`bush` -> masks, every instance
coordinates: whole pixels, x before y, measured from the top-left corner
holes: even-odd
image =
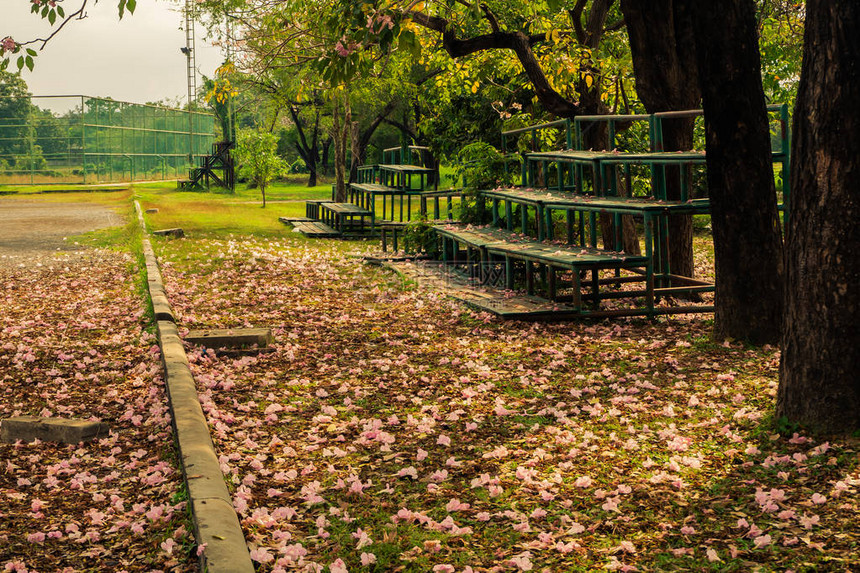
[[[426,220],[411,222],[408,224],[403,235],[403,248],[406,253],[425,253],[436,260],[439,257],[438,246],[436,238],[437,236],[432,227]]]
[[[308,170],[305,161],[301,158],[297,158],[293,163],[289,165],[288,173],[292,174],[307,174]]]
[[[491,145],[485,142],[476,142],[463,147],[457,154],[458,164],[455,168],[455,175],[465,189],[472,191],[512,185],[515,179],[519,174],[522,157],[518,154],[504,155]],[[506,163],[508,167],[507,173],[505,169]]]

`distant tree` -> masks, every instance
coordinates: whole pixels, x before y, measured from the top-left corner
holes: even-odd
[[[270,182],[286,171],[287,166],[283,159],[277,155],[277,141],[274,134],[256,131],[247,130],[239,133],[237,152],[237,156],[240,166],[240,173],[250,179],[260,188],[264,207],[266,206],[266,189]]]
[[[24,153],[29,147],[30,129],[28,123],[32,110],[32,106],[26,82],[18,75],[0,70],[0,156],[9,156]]]
[[[40,147],[45,155],[50,156],[56,156],[67,152],[70,140],[68,130],[68,126],[59,118],[54,116],[52,112],[48,110],[44,110],[34,106],[31,115],[31,121],[35,135],[35,141]]]

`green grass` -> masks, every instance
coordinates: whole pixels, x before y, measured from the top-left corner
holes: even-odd
[[[46,195],[51,194],[62,195],[72,193],[108,193],[125,191],[131,188],[129,184],[118,183],[118,184],[99,186],[95,186],[75,184],[49,185],[0,185],[0,195]]]
[[[320,185],[310,188],[297,184],[274,184],[267,189],[267,206],[263,209],[260,191],[256,189],[248,189],[246,185],[239,185],[234,194],[222,190],[205,192],[177,191],[173,183],[135,184],[134,194],[143,209],[157,208],[159,212],[145,215],[149,230],[180,227],[187,233],[211,235],[238,234],[270,237],[284,236],[291,232],[290,227],[278,221],[278,217],[303,217],[305,213],[305,199],[325,199],[330,197],[330,185]]]
[[[5,201],[18,201],[52,203],[95,203],[105,205],[121,211],[131,205],[131,191],[129,187],[108,191],[102,188],[95,188],[75,190],[70,190],[60,193],[41,192],[35,189],[31,192],[17,193],[0,196]]]

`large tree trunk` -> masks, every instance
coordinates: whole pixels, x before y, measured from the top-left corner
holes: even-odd
[[[729,337],[759,344],[779,342],[782,313],[782,245],[774,185],[768,122],[761,77],[761,66],[756,28],[754,0],[713,0],[709,2],[687,1],[692,10],[700,87],[702,91],[707,143],[707,178],[709,187],[716,266],[715,335],[720,338]]]
[[[860,68],[857,64],[860,59],[860,3],[810,0],[806,4],[806,22],[802,71],[794,118],[790,210],[787,228],[785,321],[782,342],[781,378],[777,399],[777,415],[825,432],[850,432],[860,427],[860,298],[860,224],[860,188],[857,183],[860,173]]]
[[[339,202],[345,202],[347,198],[346,165],[347,150],[350,140],[350,133],[352,121],[348,95],[344,95],[342,103],[338,98],[334,101],[333,120],[333,133],[335,158],[335,192],[334,201]]]
[[[300,156],[304,161],[309,173],[307,187],[315,187],[317,183],[317,169],[319,154],[319,149],[318,145],[320,116],[319,110],[316,113],[309,143],[305,129],[305,121],[301,118],[299,108],[293,104],[288,106],[293,122],[296,127],[299,137],[295,143],[296,149]]]
[[[323,176],[328,176],[329,159],[330,153],[332,146],[333,140],[330,136],[323,142],[322,149],[322,156],[320,166],[320,171]]]
[[[629,36],[638,94],[648,113],[693,109],[698,107],[700,98],[697,78],[694,45],[690,15],[685,3],[672,0],[622,0],[621,7]],[[669,263],[672,274],[694,277],[692,217],[688,216],[672,216],[669,222]],[[693,119],[676,119],[663,122],[664,151],[691,150],[693,141]],[[680,199],[680,177],[677,168],[667,168],[667,199]]]
[[[352,158],[349,175],[349,182],[354,183],[357,179],[358,171],[358,167],[366,163],[367,150],[371,140],[377,129],[388,117],[396,108],[397,102],[393,100],[386,104],[383,108],[364,130],[359,132],[357,122],[352,135]]]

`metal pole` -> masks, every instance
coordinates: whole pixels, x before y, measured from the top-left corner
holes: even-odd
[[[87,157],[86,138],[85,132],[86,130],[85,113],[85,100],[84,96],[81,96],[81,110],[80,114],[81,126],[81,146],[82,168],[82,183],[86,185],[87,169],[86,161]]]
[[[185,9],[186,45],[184,52],[186,56],[187,64],[188,90],[188,109],[189,131],[189,159],[192,169],[194,162],[194,130],[193,103],[196,96],[196,73],[194,25],[192,15],[193,5],[191,0],[186,0]]]

